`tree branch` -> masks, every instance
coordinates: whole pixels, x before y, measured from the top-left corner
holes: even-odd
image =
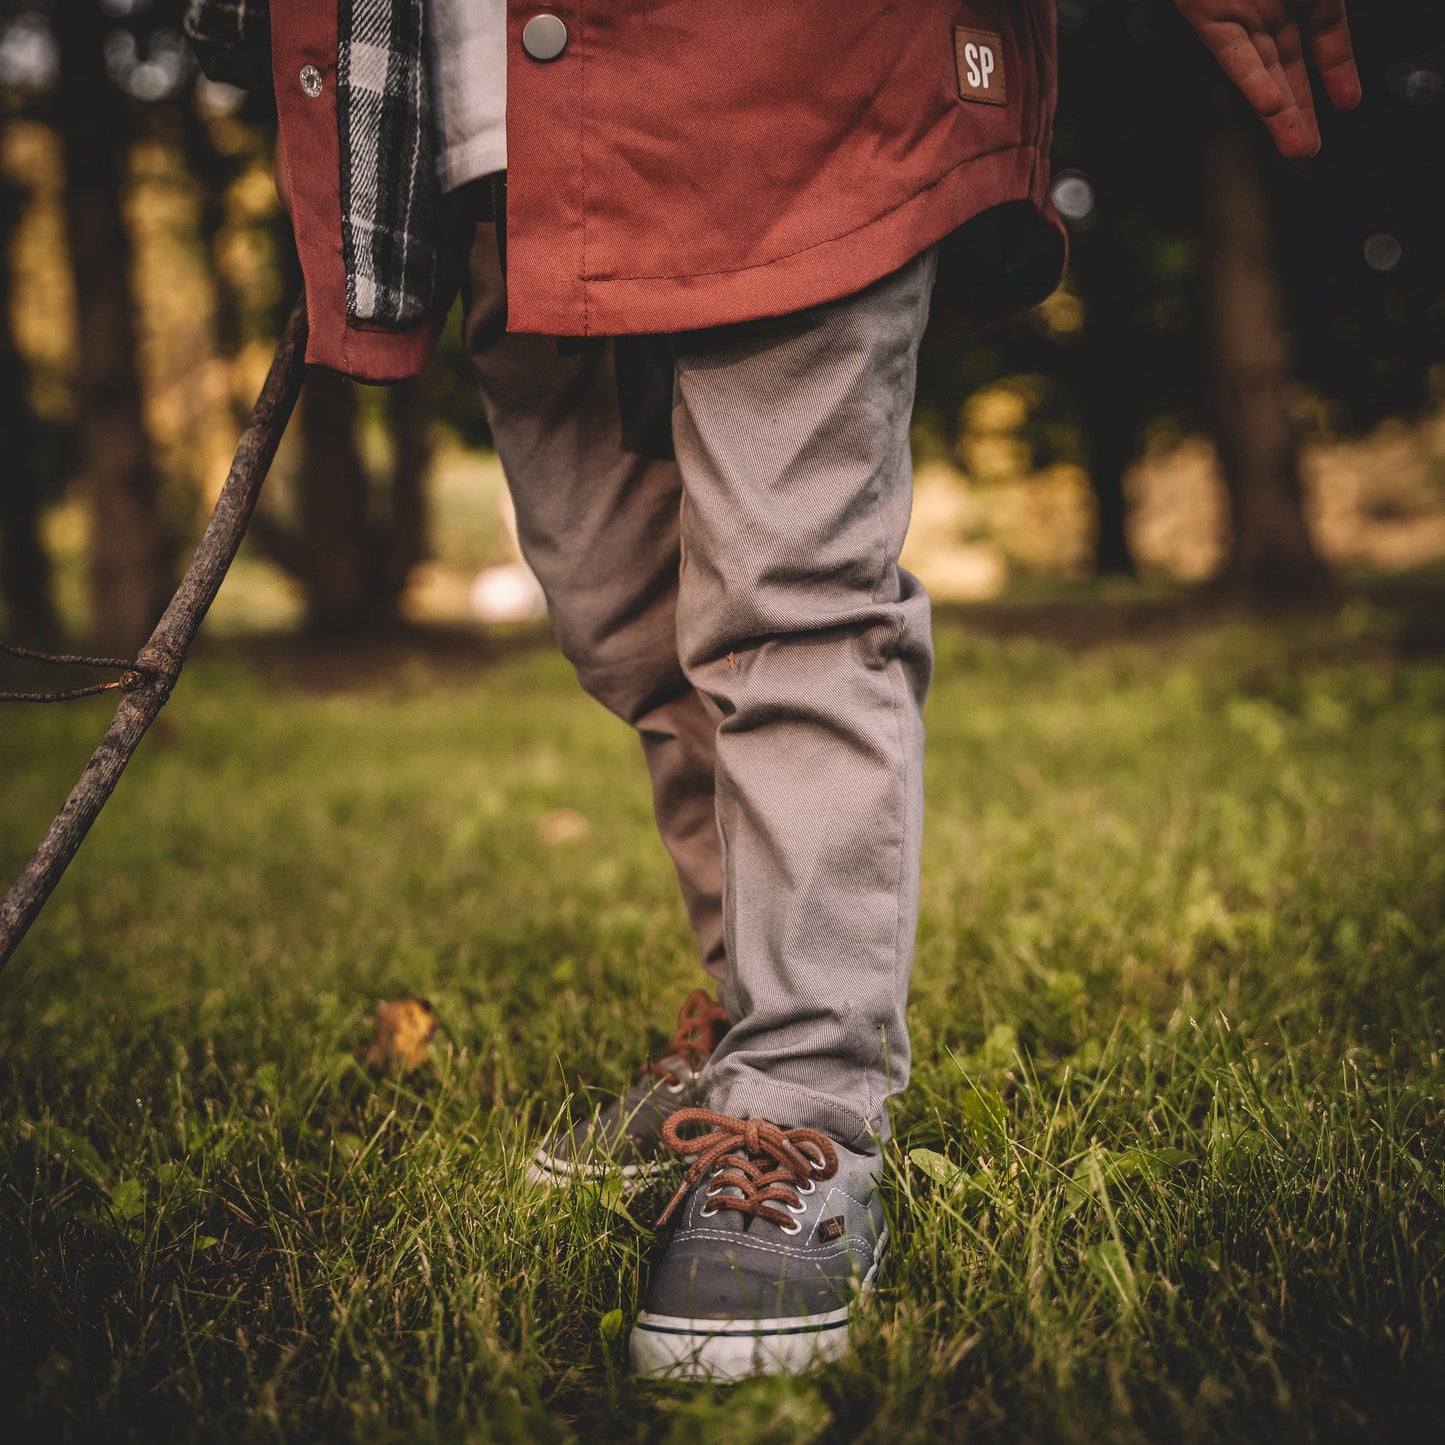
[[[296,401],[305,371],[306,314],[303,296],[293,308],[261,392],[240,439],[227,479],[186,575],[136,660],[142,681],[126,692],[106,733],[39,847],[0,905],[0,970],[4,967],[54,889],[116,785],[139,742],[168,699],[197,632],[222,583],[244,535],[258,495]]]

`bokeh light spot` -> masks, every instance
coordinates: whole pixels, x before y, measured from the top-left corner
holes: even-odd
[[[1402,245],[1395,236],[1388,233],[1374,233],[1364,243],[1363,251],[1365,262],[1375,271],[1385,273],[1393,271],[1400,263],[1403,253]]]
[[[1093,218],[1095,210],[1095,195],[1092,185],[1082,172],[1075,170],[1059,172],[1053,183],[1052,194],[1055,205],[1063,219],[1074,227],[1086,227]]]

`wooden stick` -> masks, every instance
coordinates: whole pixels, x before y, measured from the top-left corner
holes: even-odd
[[[293,308],[266,379],[240,439],[226,482],[190,565],[168,607],[136,660],[136,669],[122,680],[124,695],[111,724],[39,847],[0,904],[0,970],[7,962],[48,899],[116,785],[139,742],[168,699],[199,628],[224,579],[242,539],[265,478],[295,404],[305,373],[306,314],[303,296]]]

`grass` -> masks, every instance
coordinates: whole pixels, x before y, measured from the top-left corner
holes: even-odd
[[[291,655],[287,664],[224,647],[197,662],[0,989],[0,1387],[20,1436],[106,1439],[877,1440],[1398,1439],[1445,1424],[1445,1017],[1445,665],[1405,646],[1391,606],[1356,604],[1338,620],[1257,629],[1227,620],[1080,647],[939,621],[939,679],[930,704],[930,826],[913,1002],[915,1083],[898,1105],[887,1183],[896,1247],[883,1289],[861,1314],[856,1353],[814,1377],[716,1390],[638,1386],[625,1373],[626,1327],[660,1242],[647,1228],[659,1200],[526,1189],[520,1161],[578,1081],[619,1086],[695,980],[686,929],[631,737],[578,693],[563,663],[527,637],[482,665]],[[105,704],[4,714],[0,864],[16,871],[98,734]],[[354,1060],[376,999],[409,989],[432,998],[443,1022],[431,1069],[407,1079],[371,1079]],[[538,822],[564,806],[588,820],[586,836],[549,845]]]

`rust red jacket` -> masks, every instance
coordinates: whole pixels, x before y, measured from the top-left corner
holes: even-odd
[[[1056,81],[1053,0],[558,0],[549,4],[509,2],[507,250],[509,329],[562,336],[674,332],[784,313],[855,292],[943,240],[938,306],[980,322],[1030,305],[1054,286],[1063,263],[1063,236],[1050,202],[1048,157]],[[370,380],[396,379],[417,371],[435,340],[435,318],[399,328],[349,317],[347,261],[341,238],[340,169],[359,160],[345,154],[337,108],[338,0],[271,0],[272,72],[310,318],[309,361]],[[565,25],[566,45],[553,60],[533,59],[523,41],[524,26],[543,10]]]

